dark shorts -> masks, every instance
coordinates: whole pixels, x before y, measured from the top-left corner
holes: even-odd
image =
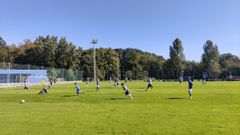
[[[129,90],[125,91],[125,95],[129,95],[131,93],[128,91]]]
[[[153,87],[152,84],[148,84],[147,88],[148,87]]]
[[[77,89],[76,93],[79,94],[80,94],[80,89]]]

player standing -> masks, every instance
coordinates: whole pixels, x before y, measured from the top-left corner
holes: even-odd
[[[202,84],[206,85],[206,83],[208,76],[207,72],[203,72],[202,79]]]
[[[125,77],[125,80],[124,80],[126,84],[128,81],[128,77]]]
[[[113,82],[112,81],[111,75],[109,78],[109,83]]]
[[[86,82],[86,86],[88,86],[89,82],[90,78],[89,80],[89,77],[87,77]]]
[[[132,101],[133,98],[129,90],[124,84],[123,82],[121,85],[124,91],[126,96],[129,96]]]
[[[192,99],[192,94],[193,82],[193,78],[192,80],[190,76],[188,79],[188,87],[189,99]]]
[[[99,79],[96,79],[96,91],[99,91],[100,89],[99,83]]]

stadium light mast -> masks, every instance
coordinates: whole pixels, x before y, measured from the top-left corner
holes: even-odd
[[[93,44],[93,54],[94,52],[93,56],[94,68],[94,81],[96,81],[96,48],[95,50],[96,46],[94,45],[96,45],[98,41],[95,39],[93,39],[91,43]]]

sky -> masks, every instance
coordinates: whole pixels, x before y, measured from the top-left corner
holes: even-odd
[[[176,38],[180,38],[184,49],[184,53],[187,60],[191,60],[200,61],[203,50],[204,43],[208,40],[212,40],[218,47],[220,53],[231,53],[240,56],[240,0],[0,0],[0,36],[9,44],[21,44],[26,39],[35,40],[39,35],[43,36],[50,35],[67,38],[67,40],[80,47],[87,49],[92,47],[91,42],[92,39],[98,39],[97,47],[126,48],[135,48],[160,55],[165,58],[169,58],[169,47]]]

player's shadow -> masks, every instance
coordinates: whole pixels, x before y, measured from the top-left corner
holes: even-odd
[[[125,100],[127,98],[107,98],[109,99],[104,99],[107,100]]]
[[[99,91],[84,91],[87,93],[97,93]]]
[[[173,97],[169,98],[166,99],[172,100],[176,100],[187,99],[185,98]]]
[[[61,96],[64,97],[74,97],[78,95],[63,95],[65,96]]]
[[[144,90],[136,90],[136,92],[147,92]]]

